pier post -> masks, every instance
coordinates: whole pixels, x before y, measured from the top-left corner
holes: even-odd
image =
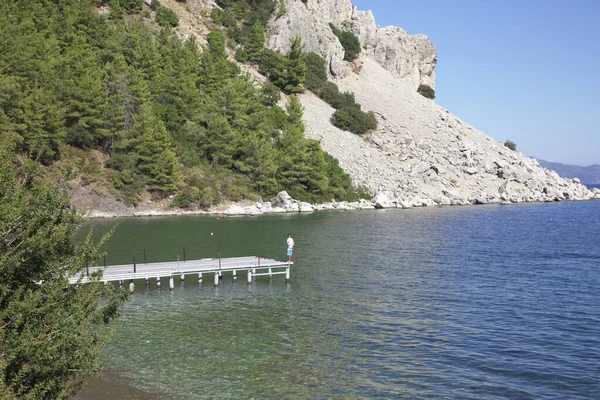
[[[198,272],[198,283],[201,284],[202,282],[202,272]]]
[[[123,281],[124,280],[119,280],[119,287],[123,287],[123,283],[124,285]]]
[[[159,288],[160,288],[161,284],[161,279],[159,275],[157,275],[156,280],[156,287]]]
[[[218,253],[218,273],[219,279],[223,279],[222,278],[221,263],[220,250]]]
[[[174,290],[174,280],[172,274],[169,279],[169,286],[170,290]]]
[[[290,279],[290,268],[289,263],[286,267],[285,280],[286,283],[289,283]]]
[[[134,254],[133,259],[133,272],[136,273],[136,258]]]
[[[247,283],[250,285],[252,282],[252,270],[250,269],[248,269],[247,274]]]
[[[235,282],[237,281],[237,278],[236,271],[234,268],[233,272],[232,281]]]
[[[216,288],[219,284],[219,277],[218,272],[215,271],[214,278],[214,285]]]
[[[134,291],[134,280],[132,279],[130,279],[129,286],[129,291],[133,293]]]
[[[180,276],[180,280],[183,282],[185,280],[185,276],[183,272],[182,272]]]
[[[150,280],[147,274],[145,277],[145,280],[146,286],[149,286],[150,282]]]
[[[272,277],[272,269],[270,266],[268,269],[268,278],[271,279]]]

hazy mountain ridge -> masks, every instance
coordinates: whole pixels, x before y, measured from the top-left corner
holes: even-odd
[[[577,178],[584,184],[589,184],[596,185],[600,184],[600,165],[596,164],[586,166],[582,166],[569,164],[565,164],[543,160],[535,157],[531,157],[537,160],[542,167],[556,171],[560,176],[573,179]]]

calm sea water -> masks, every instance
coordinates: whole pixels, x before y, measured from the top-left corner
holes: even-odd
[[[255,398],[260,399],[381,398],[454,399],[600,399],[600,201],[502,206],[476,206],[233,218],[197,217],[123,219],[107,248],[109,263],[141,262],[146,247],[148,261],[182,258],[185,245],[187,258],[214,257],[219,249],[224,257],[255,254],[284,259],[286,233],[291,232],[296,242],[296,261],[289,285],[278,275],[271,281],[262,276],[248,287],[244,274],[233,284],[228,274],[217,289],[209,278],[200,286],[190,277],[170,293],[164,280],[161,291],[137,281],[136,291],[116,325],[116,332],[102,354],[107,370],[106,380],[80,395],[81,399],[104,398],[112,385],[137,388],[118,392],[121,399]],[[98,232],[108,229],[114,220],[96,222]]]

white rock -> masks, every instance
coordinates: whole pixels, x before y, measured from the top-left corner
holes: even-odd
[[[305,202],[301,202],[297,205],[299,206],[299,210],[301,213],[304,212],[312,212],[314,211],[313,206],[309,203]]]

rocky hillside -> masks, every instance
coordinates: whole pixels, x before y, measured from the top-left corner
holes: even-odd
[[[331,76],[340,78],[346,76],[350,70],[344,61],[344,50],[337,37],[333,34],[329,24],[351,30],[358,38],[363,49],[362,53],[377,62],[416,90],[421,83],[435,88],[435,67],[437,63],[437,54],[431,41],[424,35],[409,35],[398,27],[377,27],[373,14],[369,11],[360,11],[347,0],[286,0],[287,13],[274,19],[269,26],[268,46],[274,50],[288,51],[291,39],[300,35],[305,43],[305,52],[315,52],[325,58]]]
[[[337,158],[356,183],[366,185],[372,189],[379,204],[387,207],[455,204],[573,200],[590,199],[596,196],[576,179],[561,178],[556,172],[542,168],[537,161],[507,148],[415,91],[419,84],[434,86],[436,54],[433,46],[425,35],[408,36],[403,30],[393,27],[379,28],[370,12],[357,11],[349,0],[287,0],[286,14],[272,21],[269,30],[268,45],[275,49],[286,50],[291,37],[300,36],[306,42],[306,51],[314,51],[327,60],[331,77],[341,90],[352,92],[363,109],[375,111],[379,121],[379,130],[363,137],[335,128],[329,121],[333,109],[311,93],[302,94],[308,137],[320,139],[324,149]],[[349,29],[358,37],[364,50],[359,59],[351,63],[343,61],[343,49],[329,27],[329,23]]]

